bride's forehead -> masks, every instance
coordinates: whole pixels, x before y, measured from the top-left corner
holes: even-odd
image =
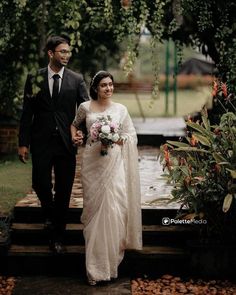
[[[108,83],[112,82],[112,79],[109,77],[105,77],[107,78],[103,78],[100,82],[100,84],[103,83]]]

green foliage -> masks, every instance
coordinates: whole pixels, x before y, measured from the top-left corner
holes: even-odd
[[[120,57],[118,53],[120,44],[126,42],[127,57],[124,69],[127,74],[132,72],[135,61],[138,55],[140,37],[144,28],[148,28],[152,36],[152,54],[154,78],[156,88],[158,92],[158,80],[159,66],[157,54],[159,43],[170,38],[176,42],[179,62],[181,61],[182,44],[190,45],[199,48],[203,54],[209,55],[215,62],[223,79],[228,81],[228,86],[232,91],[236,86],[236,42],[235,9],[236,5],[234,1],[223,1],[215,0],[211,1],[197,0],[156,0],[152,1],[144,0],[100,0],[96,1],[90,0],[83,0],[79,1],[73,0],[44,0],[40,1],[20,0],[9,1],[3,0],[0,4],[0,16],[1,20],[0,33],[0,63],[1,67],[0,80],[0,113],[11,115],[15,113],[15,102],[21,94],[17,92],[22,86],[20,77],[27,72],[45,64],[46,60],[44,49],[47,36],[51,34],[65,34],[70,37],[74,53],[72,60],[74,67],[79,67],[82,72],[91,75],[99,68],[105,68],[112,59],[117,61]]]
[[[104,5],[106,5],[106,18],[110,12],[111,1],[86,1],[66,0],[20,1],[2,1],[0,4],[0,16],[1,20],[0,35],[0,64],[1,68],[0,77],[0,114],[11,116],[16,116],[18,112],[18,107],[21,103],[22,97],[23,82],[21,77],[25,78],[25,73],[30,72],[35,75],[37,67],[46,66],[47,58],[44,49],[47,37],[52,34],[58,34],[70,37],[74,55],[71,60],[73,67],[79,67],[82,73],[91,75],[99,68],[106,67],[106,56],[111,56],[115,59],[118,46],[115,42],[111,42],[114,38],[113,31],[108,27],[107,21],[104,17]]]
[[[174,201],[179,201],[182,207],[186,207],[194,218],[202,218],[207,220],[206,230],[207,238],[212,237],[224,241],[228,241],[232,238],[236,243],[236,234],[235,230],[236,220],[236,140],[236,115],[231,112],[227,112],[222,115],[219,125],[210,126],[210,123],[207,117],[207,113],[204,109],[202,112],[202,123],[189,121],[187,122],[188,130],[185,142],[166,141],[168,143],[161,147],[164,167],[166,168],[169,179],[174,184],[174,188],[172,192]]]
[[[215,61],[222,79],[225,81],[227,80],[231,91],[235,92],[236,78],[235,72],[236,64],[235,52],[236,48],[236,42],[235,35],[236,31],[235,20],[235,13],[236,3],[233,1],[220,1],[216,0],[212,1],[194,0],[182,0],[183,24],[181,33],[183,42],[187,42],[193,46],[200,48],[203,54],[208,55]]]
[[[213,110],[209,112],[209,118],[213,125],[214,123],[218,124],[222,115],[226,112],[236,112],[236,98],[234,94],[229,92],[228,83],[223,83],[223,82],[219,80],[215,80],[213,84],[213,88],[212,92],[213,98]]]

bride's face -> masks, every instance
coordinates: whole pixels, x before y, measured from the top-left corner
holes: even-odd
[[[103,99],[107,99],[111,98],[111,97],[113,93],[114,88],[113,83],[110,77],[105,77],[107,78],[103,78],[99,83],[97,88],[98,94],[98,98]]]

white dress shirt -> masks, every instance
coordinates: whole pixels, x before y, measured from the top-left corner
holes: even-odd
[[[59,93],[60,91],[61,85],[64,71],[64,67],[62,67],[60,71],[57,73],[56,73],[51,69],[49,65],[48,66],[48,80],[50,95],[52,96],[53,85],[54,81],[53,76],[54,74],[58,74],[60,76],[59,81]]]

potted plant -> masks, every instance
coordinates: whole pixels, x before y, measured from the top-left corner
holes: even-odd
[[[169,141],[161,147],[162,162],[167,176],[173,185],[172,196],[173,194],[173,201],[180,203],[180,209],[178,218],[191,219],[199,230],[199,242],[205,245],[212,254],[214,249],[219,248],[216,252],[217,257],[216,261],[219,261],[219,252],[221,257],[227,256],[225,261],[221,261],[227,269],[228,267],[227,263],[236,261],[231,257],[232,251],[228,249],[234,247],[233,253],[235,253],[236,239],[236,113],[227,111],[221,116],[219,124],[211,125],[208,117],[207,110],[203,109],[201,113],[201,120],[194,123],[191,119],[186,122],[187,128],[186,137],[181,141]],[[204,255],[203,264],[208,264]],[[205,247],[204,254],[208,253]],[[217,269],[214,265],[211,270]],[[218,270],[223,270],[221,265]],[[211,259],[215,260],[215,256]]]

